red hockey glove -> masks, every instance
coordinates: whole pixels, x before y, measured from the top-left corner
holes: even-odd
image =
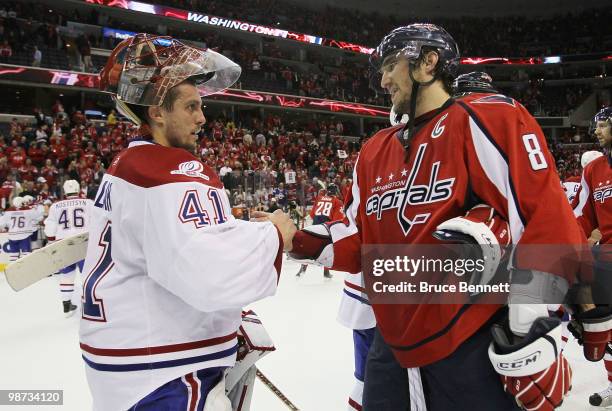
[[[607,350],[612,355],[612,309],[607,306],[599,306],[590,310],[581,313],[575,314],[568,325],[568,329],[583,347],[584,356],[587,360],[595,362],[600,361]]]
[[[304,264],[313,264],[328,267],[332,266],[334,258],[333,245],[331,235],[329,228],[326,224],[318,224],[305,227],[304,229],[297,231],[293,238],[292,249],[288,254],[289,258]]]
[[[509,328],[509,324],[501,325],[497,324],[492,327],[493,341],[489,348],[489,357],[495,370],[500,374],[504,390],[514,396],[519,406],[526,410],[533,411],[552,411],[561,405],[564,397],[571,388],[572,371],[567,361],[561,353],[560,349],[561,337],[561,323],[559,319],[542,317],[534,321],[527,335],[519,343],[513,344],[514,336]]]

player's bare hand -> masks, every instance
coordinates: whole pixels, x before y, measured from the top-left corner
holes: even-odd
[[[291,251],[293,238],[297,230],[294,223],[291,219],[287,213],[285,213],[281,210],[277,210],[272,213],[267,213],[268,220],[272,222],[277,228],[280,232],[283,240],[284,246],[284,251]]]

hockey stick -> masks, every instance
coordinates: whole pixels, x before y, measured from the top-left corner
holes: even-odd
[[[5,269],[5,275],[8,283],[14,291],[19,291],[43,279],[72,264],[74,264],[84,259],[87,251],[88,237],[88,233],[81,233],[52,243],[29,254],[8,265]]]
[[[265,385],[291,410],[296,411],[300,411],[279,389],[257,368],[256,375],[264,385]]]

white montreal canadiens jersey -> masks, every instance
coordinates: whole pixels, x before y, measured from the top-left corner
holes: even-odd
[[[59,240],[88,231],[89,217],[93,205],[93,201],[75,196],[70,196],[63,200],[59,201],[51,205],[48,216],[45,220],[45,234],[49,240]]]
[[[115,157],[102,182],[95,199],[90,221],[88,250],[84,270],[80,342],[95,410],[125,410],[166,382],[195,371],[211,367],[226,367],[234,365],[237,349],[237,331],[241,323],[241,309],[250,303],[275,293],[282,259],[282,243],[278,231],[270,222],[258,223],[237,220],[231,216],[229,200],[217,175],[185,150],[167,147],[143,141],[133,141],[128,148]]]
[[[7,210],[0,218],[0,226],[8,228],[8,236],[9,240],[21,240],[29,237],[38,229],[38,223],[42,220],[42,216],[37,210],[30,208],[17,209],[19,210],[11,209]]]
[[[343,292],[337,317],[337,321],[344,326],[356,330],[362,330],[372,328],[376,326],[376,320],[371,306],[364,288],[364,282],[363,275],[361,272],[357,274],[346,273]]]

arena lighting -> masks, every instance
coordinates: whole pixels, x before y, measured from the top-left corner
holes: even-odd
[[[228,89],[205,98],[207,99],[261,104],[272,107],[308,109],[336,113],[363,115],[382,118],[388,118],[389,112],[383,107],[323,99],[285,95],[281,95],[273,93],[232,89]],[[99,87],[99,77],[95,74],[15,66],[0,64],[0,81],[14,81],[65,86],[70,87],[79,87],[91,89],[95,92]]]
[[[155,11],[156,6],[145,3],[138,2],[134,1],[130,1],[130,9],[136,11],[152,14],[156,14],[156,9]]]
[[[244,21],[221,17],[195,12],[183,10],[165,6],[155,5],[129,0],[83,0],[87,3],[112,7],[120,8],[184,20],[216,27],[222,27],[230,29],[283,38],[316,45],[333,47],[366,54],[371,54],[373,49],[354,44],[347,42],[342,42],[313,35],[300,33],[251,23]]]
[[[8,74],[16,74],[24,72],[24,71],[28,69],[24,68],[17,68],[13,69],[7,68],[3,68],[1,69],[0,70],[0,76],[2,76]]]
[[[103,30],[103,37],[107,37],[117,39],[123,40],[133,36],[138,33],[124,30],[115,29],[104,27]],[[171,41],[167,39],[159,38],[155,40],[155,44],[156,43],[163,46],[169,46],[171,43]]]
[[[244,21],[221,17],[164,6],[150,4],[138,1],[128,0],[81,0],[87,3],[125,9],[198,23],[216,27],[220,27],[263,35],[278,37],[321,46],[325,46],[368,55],[372,53],[374,49],[369,47],[347,42],[265,26],[249,23]],[[578,61],[591,61],[596,60],[607,61],[612,59],[612,55],[605,53],[591,53],[593,54],[557,56],[516,58],[510,57],[465,57],[461,59],[461,64],[470,65],[478,65],[482,64],[493,65],[529,65],[554,64]]]

